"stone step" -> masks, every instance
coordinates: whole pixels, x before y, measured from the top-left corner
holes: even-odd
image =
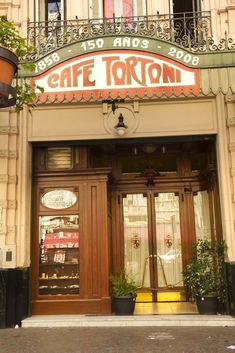
[[[22,320],[22,327],[26,328],[29,327],[111,327],[134,326],[174,326],[178,327],[183,326],[218,326],[223,327],[230,326],[235,326],[235,318],[228,315],[140,315],[126,316],[104,315],[36,315]]]

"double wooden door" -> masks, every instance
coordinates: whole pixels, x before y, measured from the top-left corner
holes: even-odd
[[[215,226],[210,195],[210,191],[181,188],[177,190],[163,191],[159,191],[152,189],[118,193],[118,210],[119,230],[116,236],[117,246],[122,254],[122,258],[119,257],[119,266],[125,269],[126,273],[133,278],[139,287],[138,301],[178,301],[185,300],[184,286],[182,272],[189,260],[193,243],[200,238],[206,238],[210,239],[215,233]]]

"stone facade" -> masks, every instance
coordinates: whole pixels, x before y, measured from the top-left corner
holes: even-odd
[[[33,142],[50,141],[105,139],[116,139],[115,133],[112,129],[113,121],[109,118],[106,104],[85,104],[81,102],[75,106],[67,104],[45,105],[41,104],[31,110],[25,107],[23,111],[17,114],[13,108],[0,110],[0,268],[30,267],[30,254],[31,199],[32,161],[31,151]],[[138,101],[122,104],[127,113],[127,124],[131,126],[129,137],[133,138],[157,136],[181,136],[205,134],[216,134],[218,171],[223,231],[223,235],[228,247],[228,262],[235,262],[235,112],[235,69],[225,64],[224,68],[211,67],[201,69],[200,80],[200,93],[198,97],[192,96],[172,97],[167,101],[163,96],[160,100]],[[225,38],[225,31],[228,37],[235,39],[235,1],[230,0],[211,0],[202,2],[202,11],[211,11],[211,36],[217,45],[221,39]],[[0,15],[6,15],[8,19],[14,21],[23,35],[27,36],[27,24],[28,18],[32,22],[38,19],[38,14],[34,17],[35,9],[39,8],[37,1],[18,0],[0,1]],[[87,0],[79,1],[67,0],[66,13],[68,20],[73,19],[75,15],[80,19],[89,18],[90,6]],[[168,13],[169,9],[168,1],[147,0],[148,15],[152,15]],[[158,127],[154,126],[154,111],[164,118],[158,120]],[[6,261],[6,251],[12,252],[11,261]],[[165,116],[174,114],[174,123],[170,122]],[[55,114],[61,123],[55,126],[53,118]],[[188,117],[188,121],[182,120],[182,110]],[[228,54],[235,56],[234,52]]]

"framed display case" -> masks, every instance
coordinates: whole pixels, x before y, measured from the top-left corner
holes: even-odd
[[[33,315],[50,314],[59,314],[110,313],[109,281],[109,242],[107,216],[108,218],[107,187],[109,169],[81,170],[77,171],[69,170],[38,171],[34,171],[33,190],[32,232],[31,293],[31,311]]]
[[[79,294],[79,219],[78,215],[54,215],[52,216],[39,216],[39,235],[40,233],[39,240],[40,251],[39,262],[39,279],[38,287],[39,295],[50,295],[73,294]]]

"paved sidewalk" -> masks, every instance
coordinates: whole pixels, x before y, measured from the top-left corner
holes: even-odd
[[[226,347],[235,348],[235,327],[135,327],[97,328],[74,328],[29,328],[7,329],[0,330],[0,352],[3,353],[223,353],[235,352],[235,350]]]

